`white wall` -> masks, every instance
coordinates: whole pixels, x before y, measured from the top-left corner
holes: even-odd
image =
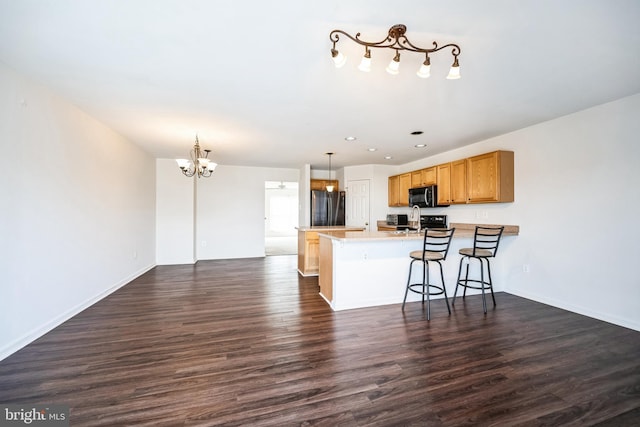
[[[27,80],[0,63],[0,183],[0,231],[2,252],[0,256],[0,359],[19,349],[155,265],[155,166],[151,157],[102,124],[47,90]]]
[[[264,215],[265,197],[265,181],[298,181],[299,169],[293,169],[228,166],[221,165],[216,168],[213,177],[197,180],[197,215],[196,250],[198,260],[253,257],[265,257],[264,237],[265,233]]]
[[[298,221],[299,226],[309,226],[311,221],[310,220],[311,198],[310,196],[311,192],[310,182],[311,176],[310,164],[304,164],[299,171],[299,194],[298,198],[299,202]]]
[[[515,151],[515,203],[455,206],[433,209],[428,212],[448,214],[450,222],[502,223],[520,225],[520,235],[502,247],[495,261],[505,280],[498,285],[508,292],[627,327],[640,330],[640,278],[634,267],[640,256],[640,229],[638,222],[640,211],[640,167],[640,144],[636,141],[640,131],[640,95],[636,95],[462,148],[405,165],[401,171],[408,171],[498,149]],[[523,273],[523,264],[529,265],[530,273]]]
[[[195,241],[196,220],[195,215],[195,179],[184,176],[173,159],[156,159],[156,262],[161,265],[176,264],[191,264],[196,262]]]
[[[164,159],[158,164],[163,166],[158,168],[158,194],[180,197],[179,192],[184,191],[182,198],[183,206],[177,214],[172,213],[173,208],[158,205],[158,217],[162,224],[170,224],[173,220],[180,232],[159,232],[163,235],[158,239],[158,253],[172,255],[158,260],[158,264],[192,263],[188,237],[195,242],[195,260],[259,257],[265,256],[264,244],[265,230],[264,208],[265,204],[265,181],[299,181],[299,169],[247,167],[218,165],[212,177],[196,179],[195,211],[189,200],[191,180],[180,173],[174,160]],[[192,218],[195,218],[195,232],[189,237],[186,233],[190,230]],[[177,183],[178,178],[183,180],[184,184]],[[179,224],[181,219],[187,223]]]

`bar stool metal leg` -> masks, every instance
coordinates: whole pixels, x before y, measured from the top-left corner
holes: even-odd
[[[446,259],[452,236],[455,230],[454,228],[446,230],[425,230],[425,232],[422,250],[414,251],[410,253],[411,260],[409,269],[409,273],[402,306],[402,310],[404,310],[409,291],[421,294],[422,305],[424,306],[425,298],[427,303],[427,320],[430,320],[430,303],[433,287],[433,295],[438,295],[443,294],[449,314],[451,314],[451,309],[449,303],[444,280],[443,268],[441,262]],[[437,263],[440,270],[441,284],[432,284],[430,276],[429,263]],[[417,261],[422,262],[422,282],[411,283],[413,270],[413,263]]]
[[[481,292],[483,308],[484,313],[487,314],[486,292],[487,288],[491,293],[493,305],[496,308],[496,302],[493,290],[492,280],[490,268],[490,259],[495,257],[504,227],[476,226],[474,237],[474,246],[471,248],[464,248],[459,251],[461,256],[456,285],[452,305],[454,305],[457,294],[458,285],[463,287],[463,300],[465,297],[467,288],[479,289]],[[469,270],[472,258],[478,260],[480,270],[479,279],[469,279]],[[462,267],[465,262],[465,275],[462,279]],[[486,279],[485,276],[485,267],[486,269]]]
[[[463,289],[463,300],[466,296],[466,292],[467,288],[466,284],[468,283],[469,268],[471,263],[471,259],[469,258],[466,259],[467,263],[466,265],[465,282],[464,280],[465,285]]]
[[[450,315],[451,313],[451,309],[449,303],[444,280],[443,268],[440,262],[438,262],[438,263],[440,270],[441,280],[444,297],[447,306],[448,312]]]
[[[491,274],[490,267],[490,263],[488,258],[487,261],[487,267],[488,277],[489,289],[490,289],[494,307],[496,306],[496,302],[493,290]]]
[[[428,293],[429,291],[429,286],[427,285],[429,282],[429,271],[428,264],[427,264],[423,262],[422,268],[423,266],[422,291],[422,305],[424,305],[425,299],[425,292],[427,295],[427,299],[428,303],[430,301]]]
[[[426,289],[427,305],[427,320],[430,320],[430,291],[429,272],[429,268],[428,263],[423,263],[423,269],[424,267],[423,276],[423,293]],[[424,292],[423,294],[423,305],[424,303]]]
[[[485,291],[485,287],[486,283],[484,280],[484,261],[481,257],[481,259],[479,259],[480,263],[480,283],[479,283],[481,290],[482,294],[483,310],[486,315],[487,311],[486,302]]]
[[[410,288],[411,276],[413,264],[415,261],[416,260],[412,260],[410,263],[410,265],[408,277],[407,284],[404,297],[402,306],[402,310],[404,310],[405,305],[408,294]]]
[[[456,286],[454,291],[454,295],[452,301],[452,305],[455,305],[455,301],[457,293],[458,287],[461,283],[461,276],[463,264],[466,259],[467,263],[467,265],[465,284],[468,278],[468,265],[469,261],[467,257],[462,257],[460,261],[458,274],[456,282]],[[464,293],[465,295],[466,293],[466,287],[462,286],[463,288],[463,298],[464,300]]]

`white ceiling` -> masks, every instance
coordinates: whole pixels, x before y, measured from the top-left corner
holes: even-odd
[[[202,147],[213,149],[212,157],[218,164],[298,168],[307,162],[316,168],[326,168],[328,151],[334,152],[333,167],[362,164],[401,164],[640,92],[640,0],[459,0],[454,2],[423,0],[392,1],[368,0],[234,0],[0,0],[0,61],[57,92],[158,158],[186,157],[198,133]],[[453,42],[460,45],[461,80],[445,80],[452,59],[448,49],[432,56],[432,77],[425,80],[414,75],[424,56],[407,52],[402,54],[400,75],[392,76],[383,71],[394,51],[372,50],[373,70],[367,74],[356,69],[364,49],[343,37],[336,47],[348,55],[348,63],[337,70],[330,59],[330,30],[340,29],[369,41],[381,41],[393,24],[405,24],[410,42],[422,47]],[[345,136],[357,136],[356,142],[345,142]],[[428,144],[426,149],[413,148],[418,143]],[[419,129],[423,135],[409,135]]]

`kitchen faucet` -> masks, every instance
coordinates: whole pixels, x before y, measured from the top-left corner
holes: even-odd
[[[412,214],[411,212],[412,221],[415,221],[417,224],[417,232],[420,233],[421,229],[421,214],[420,207],[417,205],[413,205],[412,208]],[[417,220],[416,217],[416,209],[417,211]]]

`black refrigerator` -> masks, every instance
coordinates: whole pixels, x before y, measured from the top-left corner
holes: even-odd
[[[311,226],[345,226],[345,191],[333,192],[329,192],[321,190],[311,190]]]

